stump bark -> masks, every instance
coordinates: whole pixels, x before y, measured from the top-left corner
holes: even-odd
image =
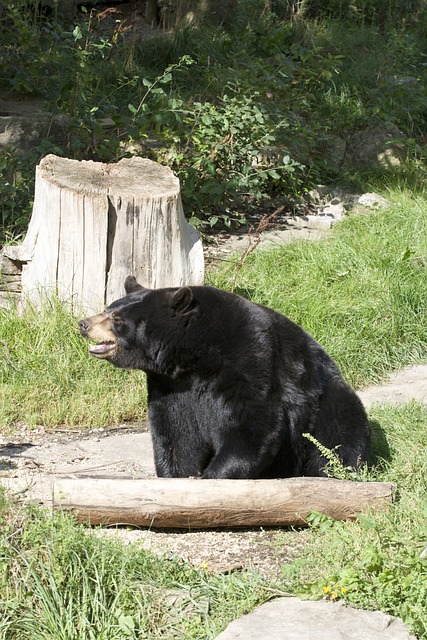
[[[202,284],[204,273],[203,251],[199,235],[185,219],[181,201],[179,180],[170,169],[150,160],[136,157],[110,165],[89,161],[77,161],[49,155],[42,160],[36,170],[35,200],[27,234],[22,245],[4,248],[5,255],[22,265],[22,289],[23,301],[28,299],[37,306],[46,298],[54,294],[76,312],[96,313],[116,299],[124,296],[124,281],[127,275],[133,274],[141,285],[151,288]]]

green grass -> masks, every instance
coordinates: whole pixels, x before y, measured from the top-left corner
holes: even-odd
[[[297,241],[281,248],[266,251],[260,250],[250,256],[241,269],[236,269],[237,261],[228,269],[208,273],[208,281],[220,287],[227,288],[284,313],[311,333],[337,361],[346,379],[356,387],[379,381],[390,372],[403,366],[427,360],[427,279],[426,275],[427,243],[426,198],[424,194],[415,195],[404,189],[390,192],[389,196],[393,203],[390,210],[351,216],[336,227],[329,238],[320,242]],[[91,359],[87,352],[87,343],[78,335],[76,320],[57,303],[41,312],[31,311],[22,317],[11,311],[0,313],[0,425],[6,427],[21,421],[30,425],[102,426],[145,419],[146,407],[145,378],[141,372],[119,370],[106,363]]]
[[[226,575],[212,575],[202,569],[191,566],[170,555],[157,557],[142,549],[137,542],[127,546],[116,540],[99,537],[61,512],[51,513],[37,509],[21,508],[0,497],[0,640],[125,640],[166,638],[170,640],[211,640],[233,619],[267,600],[274,591],[293,593],[304,598],[342,600],[356,607],[383,611],[402,618],[420,640],[427,639],[427,527],[426,523],[427,487],[427,407],[411,402],[401,407],[377,406],[369,412],[374,432],[375,465],[367,472],[367,480],[395,482],[398,500],[385,511],[364,514],[352,523],[336,522],[319,514],[313,514],[309,530],[284,531],[276,537],[275,545],[285,544],[299,549],[299,559],[283,566],[282,576],[273,581],[247,570]]]
[[[379,381],[392,370],[427,359],[427,325],[426,320],[427,298],[427,220],[425,214],[426,199],[424,195],[416,196],[406,192],[396,191],[388,196],[394,201],[390,210],[351,216],[334,228],[331,237],[320,242],[301,240],[277,249],[254,252],[238,271],[235,266],[210,275],[211,282],[221,287],[230,288],[255,301],[276,309],[300,324],[319,341],[336,360],[347,380],[356,387]]]
[[[357,607],[381,610],[403,618],[420,640],[427,640],[425,604],[427,597],[427,480],[427,407],[412,403],[399,407],[375,407],[369,412],[374,436],[374,466],[366,472],[366,479],[395,482],[398,500],[385,513],[366,513],[354,523],[340,523],[314,513],[309,531],[284,532],[282,542],[303,549],[298,560],[283,567],[283,577],[273,584],[252,572],[214,576],[170,557],[158,559],[137,547],[99,539],[63,515],[21,510],[3,500],[0,507],[0,640],[117,639],[164,638],[181,640],[214,638],[229,621],[268,599],[272,586],[304,597],[341,599]],[[392,204],[389,210],[350,216],[322,242],[299,241],[279,249],[255,252],[237,269],[237,264],[209,275],[209,282],[235,290],[288,315],[308,329],[331,352],[352,384],[361,385],[381,378],[392,369],[427,359],[426,310],[427,306],[425,194],[419,189],[406,185],[386,192]],[[2,360],[0,364],[2,391],[0,402],[3,426],[21,420],[36,424],[49,418],[46,424],[100,425],[144,415],[144,374],[119,370],[89,358],[85,341],[77,334],[76,321],[60,305],[54,304],[42,313],[30,312],[21,318],[11,311],[0,314]],[[171,589],[179,595],[178,604],[169,606],[164,594]]]
[[[214,576],[172,557],[158,558],[134,545],[126,546],[117,541],[101,539],[60,512],[52,516],[43,511],[21,512],[5,504],[0,515],[3,534],[0,538],[0,639],[5,640],[138,640],[143,638],[194,639],[204,640],[215,637],[229,620],[250,610],[266,597],[261,578],[251,572]]]

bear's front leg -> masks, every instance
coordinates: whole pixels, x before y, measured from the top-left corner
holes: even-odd
[[[151,432],[153,444],[154,458],[157,477],[179,478],[192,477],[200,477],[203,471],[212,455],[211,451],[206,449],[206,444],[200,441],[195,441],[188,437],[183,438],[168,436],[164,433],[160,434],[153,428]]]
[[[253,441],[244,438],[244,434],[238,433],[234,436],[229,434],[225,439],[221,447],[218,451],[212,458],[202,474],[202,478],[207,479],[256,479],[261,477],[272,464],[278,447],[277,443],[269,447],[265,443]]]

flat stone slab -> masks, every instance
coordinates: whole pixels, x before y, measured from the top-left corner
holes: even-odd
[[[294,597],[285,597],[271,601],[257,608],[251,613],[233,621],[215,640],[416,640],[415,636],[410,635],[408,628],[400,619],[378,611],[373,612],[355,609],[341,602],[319,601],[304,601]]]
[[[391,375],[388,381],[381,385],[371,387],[358,391],[358,394],[364,404],[368,408],[375,404],[388,404],[399,405],[412,400],[427,404],[427,365],[416,365],[407,367]]]

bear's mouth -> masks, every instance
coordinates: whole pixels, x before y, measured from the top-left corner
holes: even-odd
[[[116,342],[112,341],[103,341],[89,346],[89,353],[94,356],[100,358],[104,358],[111,354],[116,348]]]

